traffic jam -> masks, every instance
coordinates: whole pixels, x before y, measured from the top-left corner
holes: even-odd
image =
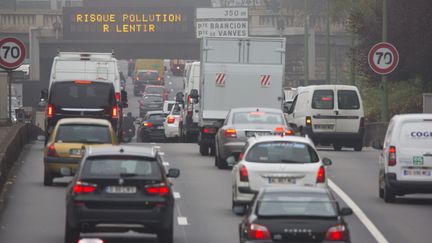
[[[289,37],[261,36],[239,36],[210,36],[199,30],[199,50],[194,58],[175,58],[176,52],[163,58],[155,54],[130,58],[124,55],[118,56],[114,47],[110,53],[95,46],[89,50],[58,50],[54,57],[49,59],[49,82],[40,92],[38,103],[42,116],[41,133],[34,142],[26,145],[0,199],[0,240],[5,243],[38,242],[93,243],[135,242],[162,243],[273,243],[296,242],[348,243],[431,242],[427,230],[430,224],[428,209],[432,201],[432,139],[432,115],[427,113],[397,114],[390,118],[382,138],[366,144],[368,138],[379,133],[377,124],[367,124],[368,106],[362,86],[343,83],[306,83],[295,85],[286,85],[288,56]],[[386,41],[371,47],[367,61],[374,73],[385,76],[398,67],[399,55],[395,47]],[[148,22],[152,29],[141,32],[157,32],[161,23],[182,23],[182,13],[165,14],[162,7],[156,7],[162,14],[144,15],[138,22]],[[0,41],[4,63],[25,54],[25,46],[11,38]],[[105,16],[79,13],[78,24],[116,22],[116,13]],[[205,20],[207,10],[196,11],[197,17]],[[101,34],[113,29],[105,23]],[[231,25],[220,22],[217,26],[229,29]],[[123,27],[120,32],[140,32]],[[240,28],[245,17],[238,16]],[[210,18],[220,12],[220,8]]]

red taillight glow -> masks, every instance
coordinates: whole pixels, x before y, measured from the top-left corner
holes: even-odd
[[[74,83],[77,84],[92,84],[92,81],[86,80],[75,80]]]
[[[271,240],[270,232],[268,230],[265,226],[257,224],[251,224],[248,229],[247,232],[248,239],[265,240]]]
[[[56,145],[52,144],[48,146],[47,155],[48,156],[54,157],[58,157],[58,155],[56,151],[55,146]]]
[[[176,118],[172,116],[168,116],[167,119],[167,123],[169,124],[173,124],[175,122]]]
[[[169,187],[164,183],[160,183],[162,184],[146,186],[146,190],[148,194],[153,195],[157,195],[164,196],[168,194],[169,192]]]
[[[239,170],[240,181],[244,182],[248,182],[248,172],[246,166],[242,165]]]
[[[154,125],[150,122],[145,122],[143,123],[144,127],[151,127]]]
[[[325,183],[325,168],[322,166],[321,166],[318,171],[316,181],[316,183]]]
[[[285,135],[294,135],[294,132],[292,130],[288,129],[285,133]]]
[[[213,134],[217,132],[217,129],[213,127],[207,127],[203,129],[203,133],[209,134]]]
[[[121,96],[121,94],[117,92],[115,95],[116,97],[116,99],[119,103]]]
[[[118,118],[118,114],[119,116],[118,111],[118,107],[116,106],[115,105],[112,109],[112,117],[114,118]]]
[[[161,81],[161,77],[160,76],[156,79],[159,81]]]
[[[285,128],[283,127],[276,127],[274,131],[276,133],[284,133],[285,132]]]
[[[395,166],[396,164],[396,150],[395,146],[390,146],[389,149],[388,162],[388,166]]]
[[[349,239],[349,232],[347,228],[343,225],[337,225],[328,229],[325,236],[325,240],[330,241],[345,241]]]
[[[54,106],[52,104],[48,104],[47,107],[47,117],[51,118],[52,116],[53,118],[54,112]]]
[[[228,138],[235,138],[237,137],[236,130],[237,129],[226,129],[224,132],[224,136]]]
[[[187,100],[189,105],[190,104],[192,103],[192,99],[190,95],[189,95]]]
[[[81,194],[94,192],[96,189],[96,185],[83,182],[79,181],[73,186],[73,192],[77,194]]]
[[[239,155],[239,160],[242,160],[244,158],[244,154],[242,151]]]

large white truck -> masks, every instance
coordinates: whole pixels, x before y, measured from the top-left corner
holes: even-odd
[[[201,64],[199,92],[191,92],[192,98],[199,103],[199,129],[198,142],[201,155],[207,155],[210,149],[211,154],[215,154],[215,135],[223,123],[230,109],[241,107],[265,107],[282,109],[285,60],[285,38],[270,38],[254,37],[252,38],[203,38],[201,45]]]

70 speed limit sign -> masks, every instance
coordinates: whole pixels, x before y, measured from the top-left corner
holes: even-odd
[[[369,52],[368,57],[368,61],[369,65],[374,72],[381,75],[387,75],[395,70],[399,62],[399,54],[396,48],[391,44],[386,42],[382,42],[373,46]]]
[[[26,53],[25,46],[22,41],[16,38],[8,37],[6,38],[0,39],[0,67],[7,70],[12,70],[17,68],[21,65],[24,60],[26,56]]]

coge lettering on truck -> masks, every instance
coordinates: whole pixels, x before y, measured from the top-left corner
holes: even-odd
[[[424,132],[418,131],[414,131],[410,133],[411,137],[416,138],[421,138],[432,137],[432,132],[426,132],[428,131]]]

